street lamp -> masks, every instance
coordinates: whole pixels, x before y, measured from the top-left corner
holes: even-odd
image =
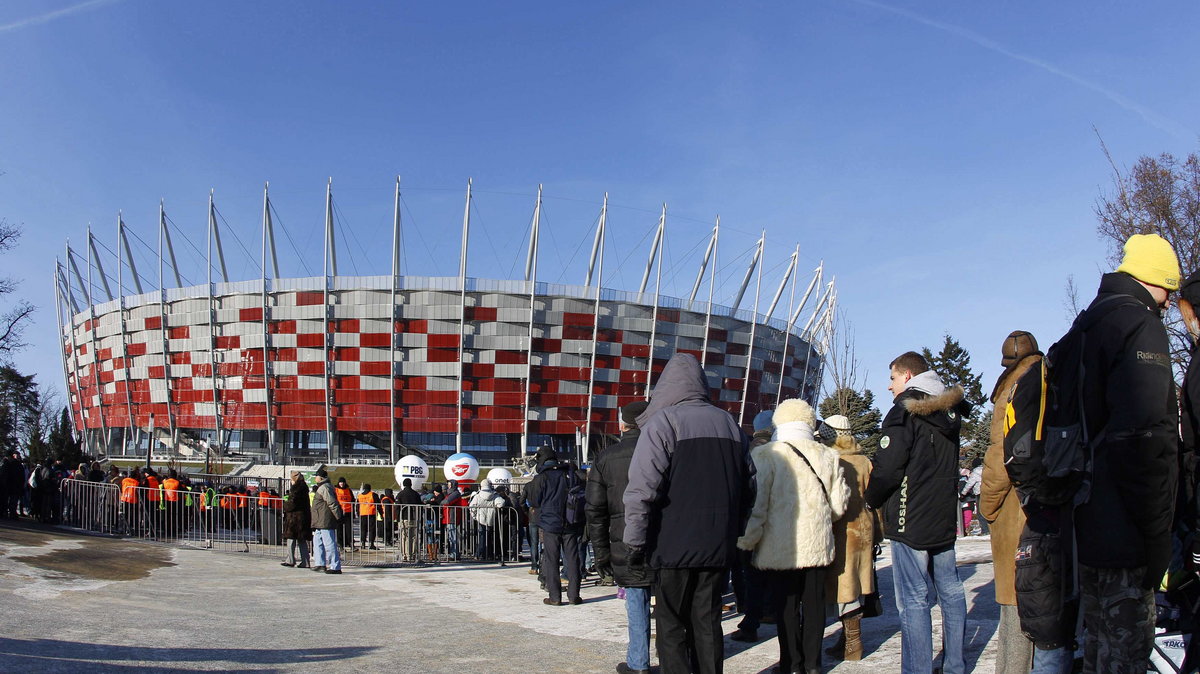
[[[146,468],[151,468],[151,461],[152,449],[154,441],[154,422],[155,416],[153,412],[149,416],[149,429],[150,437],[147,444],[146,464]]]

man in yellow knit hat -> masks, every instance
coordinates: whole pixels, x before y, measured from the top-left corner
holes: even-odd
[[[1094,458],[1089,497],[1075,512],[1082,605],[1086,635],[1084,671],[1145,672],[1152,644],[1155,615],[1153,593],[1166,569],[1171,550],[1170,533],[1176,481],[1178,415],[1167,333],[1160,317],[1169,305],[1169,293],[1178,289],[1181,275],[1178,260],[1170,244],[1157,234],[1134,235],[1125,243],[1123,261],[1115,272],[1103,275],[1097,297],[1075,322],[1084,331],[1082,399],[1085,427]]]

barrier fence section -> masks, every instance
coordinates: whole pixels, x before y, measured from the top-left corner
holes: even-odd
[[[225,487],[158,489],[73,480],[62,481],[64,525],[83,530],[176,545],[284,559],[288,547],[284,537],[284,498],[266,496],[251,496],[244,493],[221,493]],[[409,566],[458,562],[516,563],[527,552],[528,532],[517,509],[511,506],[463,506],[376,504],[373,514],[362,514],[359,502],[352,502],[336,530],[343,566]],[[311,557],[312,539],[306,541]]]

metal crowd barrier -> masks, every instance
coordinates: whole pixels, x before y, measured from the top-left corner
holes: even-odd
[[[173,491],[143,487],[122,488],[110,483],[63,480],[64,525],[83,530],[167,544],[284,559],[287,543],[283,536],[283,499],[231,494],[194,487]],[[344,566],[409,566],[461,562],[515,563],[521,558],[523,538],[517,510],[510,506],[490,507],[378,504],[376,515],[360,516],[357,501],[336,533]]]

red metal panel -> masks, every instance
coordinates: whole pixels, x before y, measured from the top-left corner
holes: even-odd
[[[185,339],[190,337],[190,326],[183,326],[172,327],[168,329],[168,337],[171,339]]]
[[[276,321],[268,321],[268,334],[296,334],[296,320],[280,320]]]
[[[263,317],[263,309],[260,307],[252,307],[250,308],[244,308],[239,310],[239,320],[243,322],[261,321]]]
[[[296,292],[296,306],[303,306],[320,305],[324,303],[324,293],[319,291],[308,291],[304,292]]]
[[[324,347],[325,341],[325,335],[322,333],[311,333],[307,334],[297,334],[296,339],[297,347],[306,348],[320,348]]]
[[[147,330],[156,330],[161,329],[162,321],[161,316],[152,316],[144,319],[144,328]]]
[[[359,335],[359,344],[361,347],[382,348],[387,348],[391,346],[391,342],[392,336],[387,333],[363,333]]]
[[[386,376],[391,374],[391,363],[384,361],[368,361],[359,363],[359,369],[360,375],[377,376]]]
[[[426,362],[459,362],[458,353],[456,349],[437,349],[431,348],[427,350]]]

